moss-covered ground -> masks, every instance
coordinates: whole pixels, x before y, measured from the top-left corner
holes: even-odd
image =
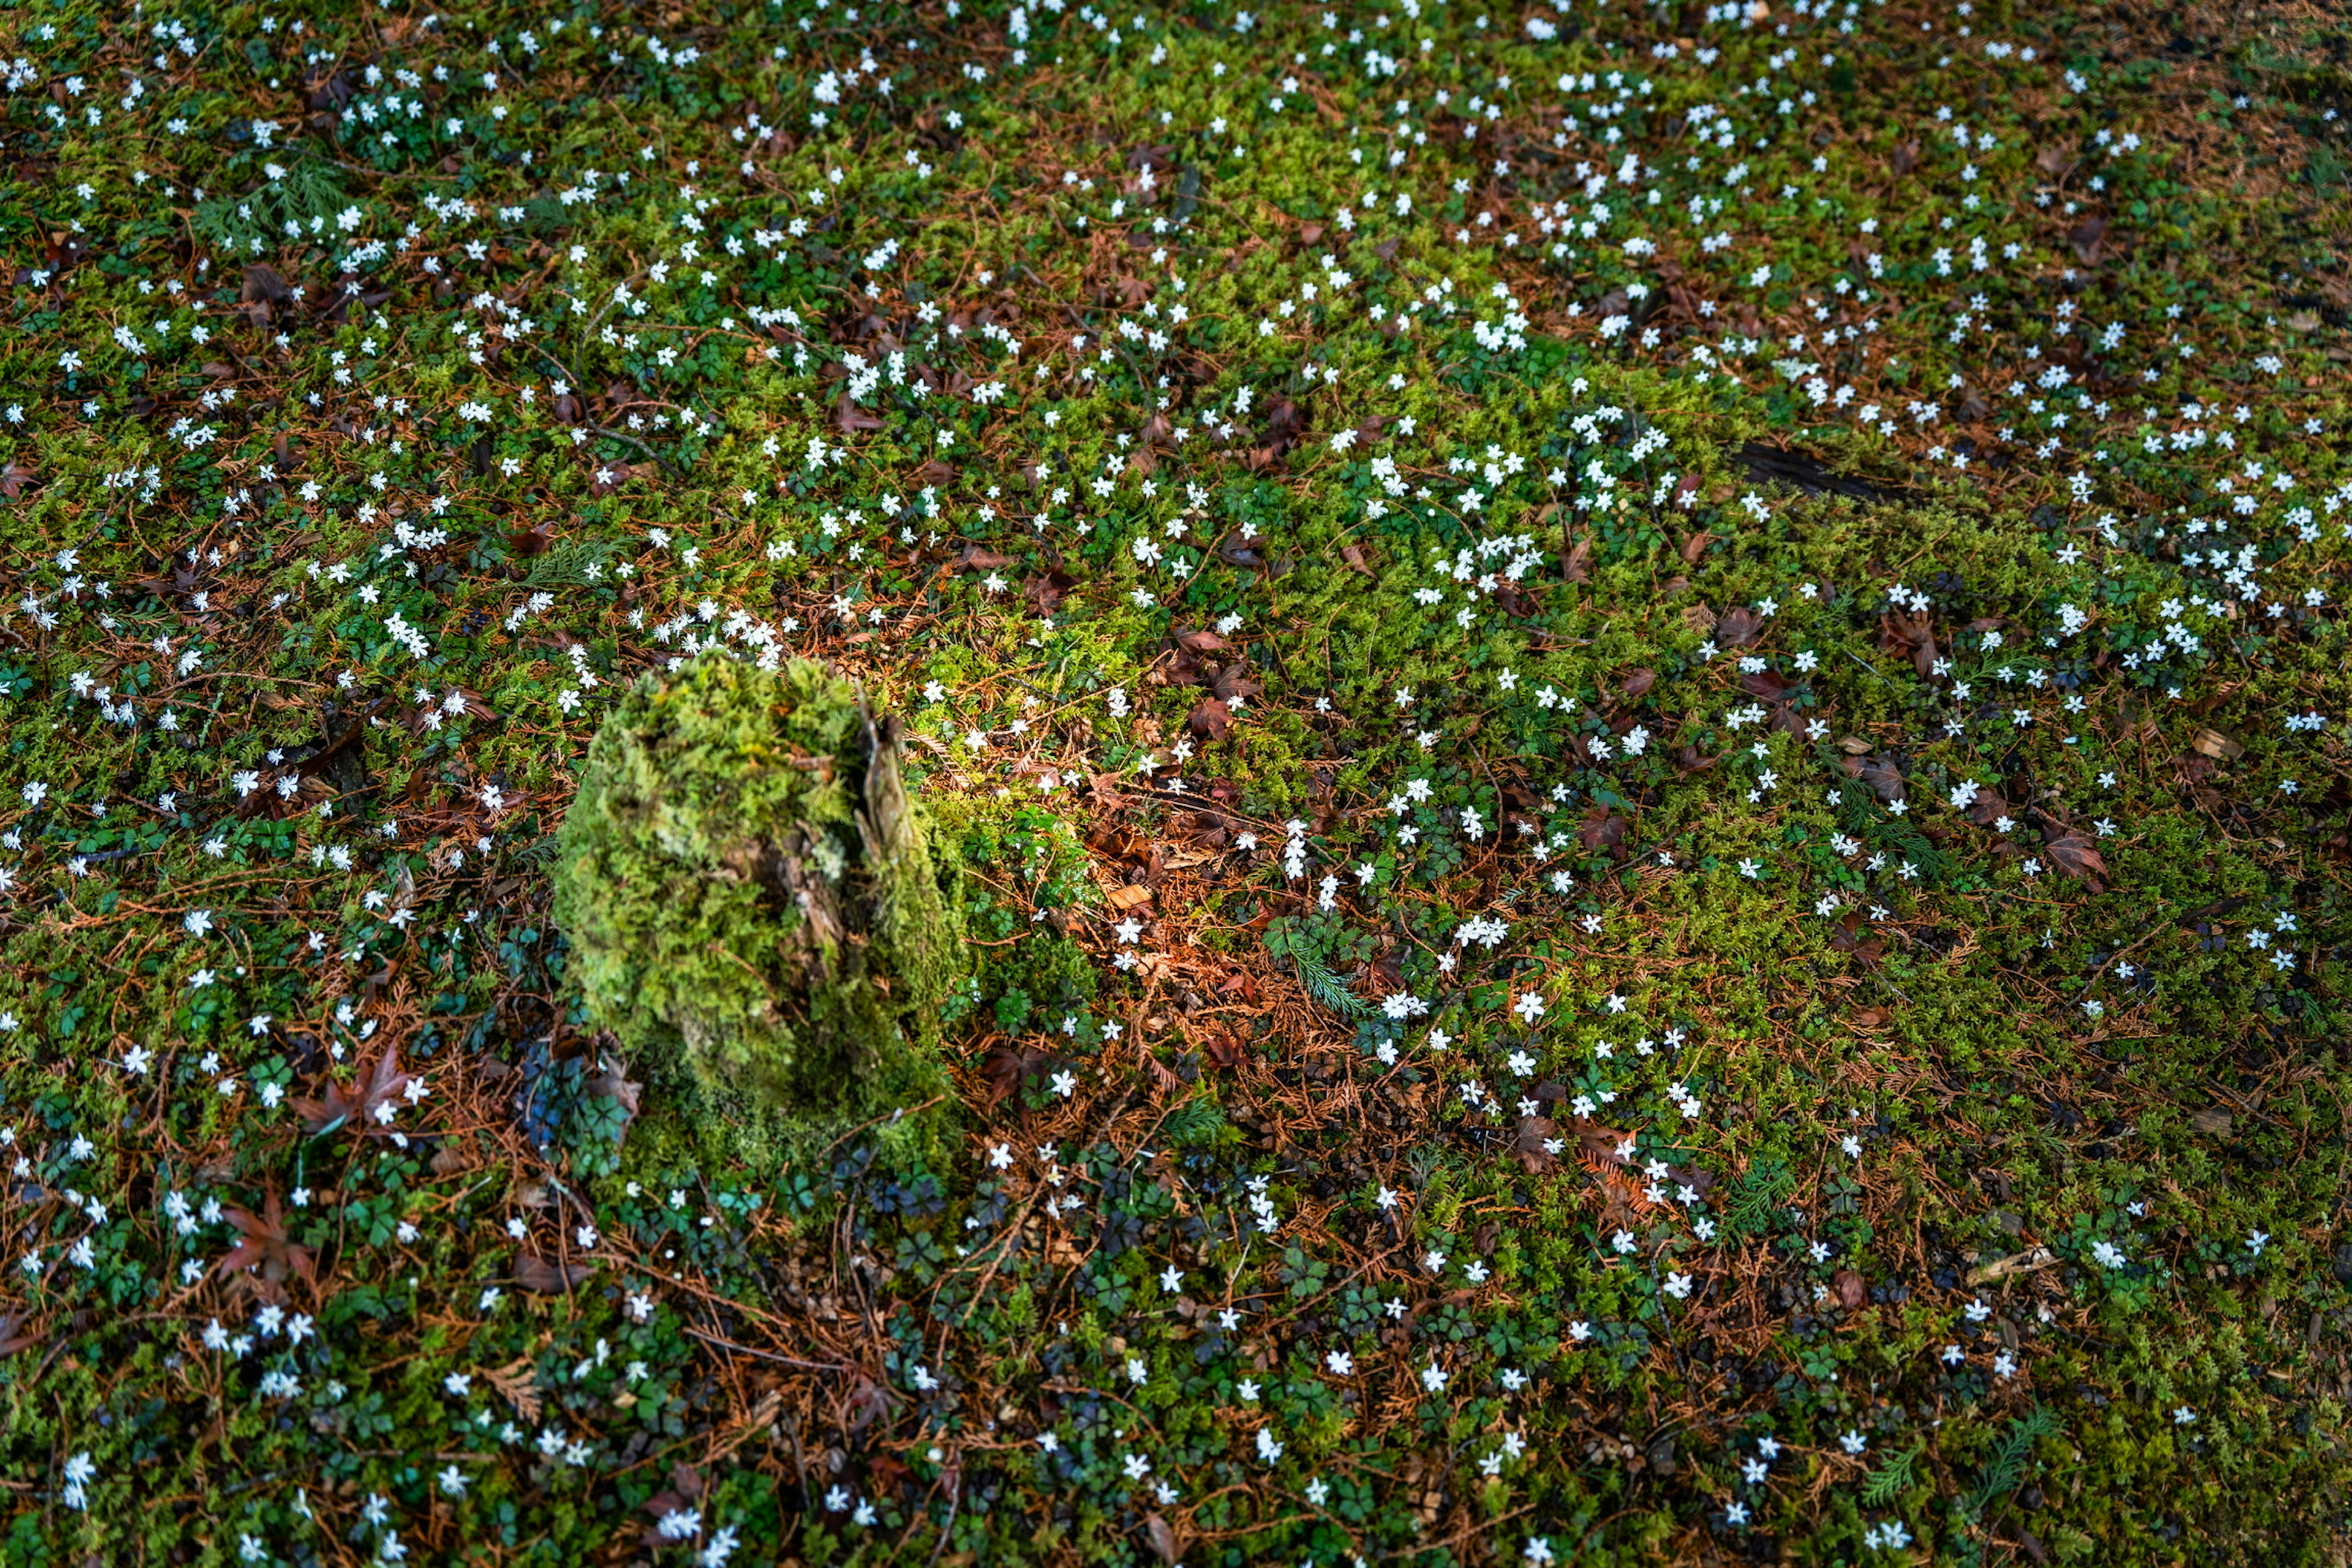
[[[2343,1562],[2347,1549],[2348,949],[2352,22],[2325,4],[231,4],[9,0],[0,28],[0,1559],[12,1563],[1418,1563]],[[784,1160],[593,1028],[549,902],[559,826],[598,721],[649,669],[817,658],[907,722],[909,783],[960,873],[973,977],[936,1010],[952,1089]]]

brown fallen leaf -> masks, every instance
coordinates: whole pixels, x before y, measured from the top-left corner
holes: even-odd
[[[1233,711],[1223,700],[1213,696],[1202,700],[1188,715],[1187,725],[1192,731],[1213,741],[1223,740],[1229,731],[1234,721]]]
[[[1523,1169],[1532,1173],[1550,1170],[1559,1165],[1558,1156],[1546,1145],[1559,1141],[1557,1124],[1549,1118],[1538,1115],[1522,1115],[1518,1121],[1513,1142],[1513,1152]]]
[[[1196,653],[1211,652],[1230,649],[1233,645],[1216,632],[1206,629],[1196,629],[1180,626],[1171,632],[1171,638],[1179,647]]]
[[[2192,1111],[2190,1115],[2191,1121],[2198,1131],[2210,1137],[2223,1139],[2230,1138],[2233,1126],[2233,1115],[2230,1110],[2218,1106],[2206,1106]]]
[[[290,1102],[310,1137],[317,1138],[347,1129],[362,1137],[388,1137],[394,1131],[387,1109],[395,1111],[410,1083],[409,1077],[399,1068],[396,1045],[387,1044],[373,1064],[349,1086],[331,1078],[322,1099],[297,1097]]]
[[[587,1279],[598,1267],[593,1259],[582,1259],[570,1262],[549,1258],[531,1251],[518,1249],[512,1268],[513,1278],[520,1288],[536,1294],[566,1294]]]
[[[274,1191],[267,1197],[260,1215],[239,1207],[225,1207],[221,1212],[240,1237],[236,1247],[215,1265],[215,1274],[225,1276],[258,1268],[267,1293],[275,1293],[289,1275],[297,1275],[316,1289],[316,1259],[312,1250],[292,1242],[286,1227],[280,1200]]]
[[[1875,753],[1861,757],[1844,756],[1841,760],[1845,772],[1866,785],[1880,801],[1889,803],[1904,798],[1906,792],[1906,781],[1896,762],[1885,754]]]
[[[240,299],[243,303],[251,304],[261,302],[278,303],[289,298],[289,285],[282,275],[275,268],[266,264],[253,263],[244,269],[240,290]]]
[[[1626,817],[1597,805],[1589,811],[1578,831],[1579,839],[1588,852],[1613,851],[1622,846],[1629,826]]]
[[[2107,223],[2103,216],[2088,213],[2068,231],[2068,238],[2081,262],[2087,266],[2095,264],[2100,258],[2104,237],[2107,230]]]
[[[1718,645],[1727,648],[1745,647],[1754,643],[1761,634],[1762,618],[1746,606],[1734,606],[1717,619],[1714,629]]]
[[[2196,751],[2208,757],[2217,760],[2235,761],[2244,754],[2244,746],[2229,736],[2210,728],[2200,728],[2191,739],[2190,745]]]
[[[1832,1275],[1832,1288],[1842,1308],[1849,1311],[1859,1310],[1867,1300],[1865,1283],[1859,1273],[1851,1268],[1840,1268]]]
[[[2078,831],[2069,829],[2046,837],[2044,850],[2053,866],[2061,872],[2085,882],[2095,891],[2104,886],[2107,869],[2093,841]]]
[[[1173,1565],[1180,1562],[1185,1542],[1176,1529],[1157,1510],[1147,1514],[1144,1521],[1145,1534],[1154,1554],[1162,1564]]]
[[[26,1318],[23,1313],[0,1314],[0,1359],[41,1342],[44,1335],[23,1332]]]
[[[1002,1041],[992,1047],[982,1065],[981,1072],[988,1086],[988,1102],[992,1109],[1012,1097],[1025,1079],[1042,1079],[1053,1067],[1053,1058],[1048,1052],[1034,1047],[1019,1047]]]

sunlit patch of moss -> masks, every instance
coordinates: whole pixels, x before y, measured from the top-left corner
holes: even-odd
[[[730,658],[704,657],[668,675],[647,676],[612,713],[591,746],[560,836],[555,913],[574,945],[574,973],[593,1018],[654,1059],[677,1067],[710,1104],[775,1112],[810,1131],[844,1129],[940,1091],[936,1049],[940,1007],[964,970],[957,877],[934,860],[926,816],[904,788],[894,721],[871,714],[852,685],[803,660],[772,670]]]

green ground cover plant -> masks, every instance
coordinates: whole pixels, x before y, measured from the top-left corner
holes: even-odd
[[[1417,1563],[2343,1562],[2347,1548],[2347,956],[2352,26],[2340,7],[1350,0],[1348,4],[205,5],[0,3],[0,1560],[12,1563]]]

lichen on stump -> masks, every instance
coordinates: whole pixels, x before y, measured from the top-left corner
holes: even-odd
[[[843,1128],[939,1091],[945,1082],[936,1057],[938,1011],[963,961],[957,910],[930,853],[925,818],[904,785],[896,721],[870,713],[855,686],[804,660],[772,671],[726,656],[704,656],[670,673],[645,677],[604,721],[587,753],[560,839],[554,915],[572,943],[576,976],[592,1018],[655,1067],[674,1061],[711,1107],[772,1113],[803,1131]]]

